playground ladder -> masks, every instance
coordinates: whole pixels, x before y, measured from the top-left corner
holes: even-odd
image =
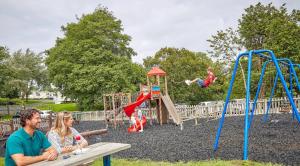
[[[178,112],[175,107],[172,101],[169,96],[170,95],[162,95],[162,99],[168,111],[173,119],[174,123],[178,124],[176,125],[182,124],[182,121],[179,115],[178,116]]]

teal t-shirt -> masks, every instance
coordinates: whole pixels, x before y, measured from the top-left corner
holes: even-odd
[[[11,155],[18,154],[24,154],[24,156],[37,156],[41,155],[43,151],[51,146],[51,144],[46,137],[41,131],[35,130],[33,136],[31,136],[22,128],[20,128],[20,129],[16,131],[11,135],[9,137],[6,143],[5,164],[7,166],[12,166],[16,165],[16,164],[12,158]]]

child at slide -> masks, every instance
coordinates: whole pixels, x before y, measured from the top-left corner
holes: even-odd
[[[132,126],[133,124],[135,130],[136,128],[136,121],[134,115],[132,113],[130,120],[130,125]]]
[[[138,109],[138,114],[137,112],[138,116],[140,122],[141,130],[139,130],[139,132],[143,132],[142,118],[143,115],[141,109]]]
[[[201,88],[206,88],[210,85],[216,81],[217,77],[216,78],[213,72],[212,73],[212,69],[213,68],[209,67],[208,66],[207,73],[208,74],[205,80],[203,80],[199,78],[197,78],[191,81],[192,80],[185,80],[185,82],[188,86],[189,85],[196,82]]]

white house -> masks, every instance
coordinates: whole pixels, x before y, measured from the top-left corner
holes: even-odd
[[[33,90],[29,96],[27,97],[30,99],[52,99],[55,103],[56,104],[60,104],[65,101],[71,101],[71,100],[65,97],[59,92],[58,91],[56,92],[43,91]]]

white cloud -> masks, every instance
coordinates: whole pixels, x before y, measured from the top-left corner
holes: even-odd
[[[236,26],[238,18],[240,18],[245,8],[258,2],[257,0],[249,0],[245,1],[235,0],[228,0],[224,1],[214,0],[208,0],[204,1],[194,0],[185,1],[179,0],[154,0],[150,1],[132,0],[125,1],[119,0],[104,0],[100,1],[92,0],[87,1],[81,0],[28,0],[24,1],[14,0],[0,0],[0,18],[1,22],[0,31],[0,45],[6,45],[13,51],[21,48],[25,49],[30,48],[38,52],[43,51],[54,46],[56,37],[63,36],[59,28],[67,23],[76,21],[75,15],[80,16],[85,13],[91,13],[100,3],[108,8],[115,16],[121,20],[124,28],[124,32],[132,37],[132,41],[130,45],[139,55],[134,57],[134,61],[141,63],[143,58],[152,55],[161,48],[166,46],[182,48],[183,47],[195,51],[205,51],[209,49],[207,39],[218,30]],[[289,9],[300,9],[300,2],[293,0],[272,0],[273,4],[278,6],[286,2]],[[271,2],[271,0],[262,0],[261,2],[265,4]]]

